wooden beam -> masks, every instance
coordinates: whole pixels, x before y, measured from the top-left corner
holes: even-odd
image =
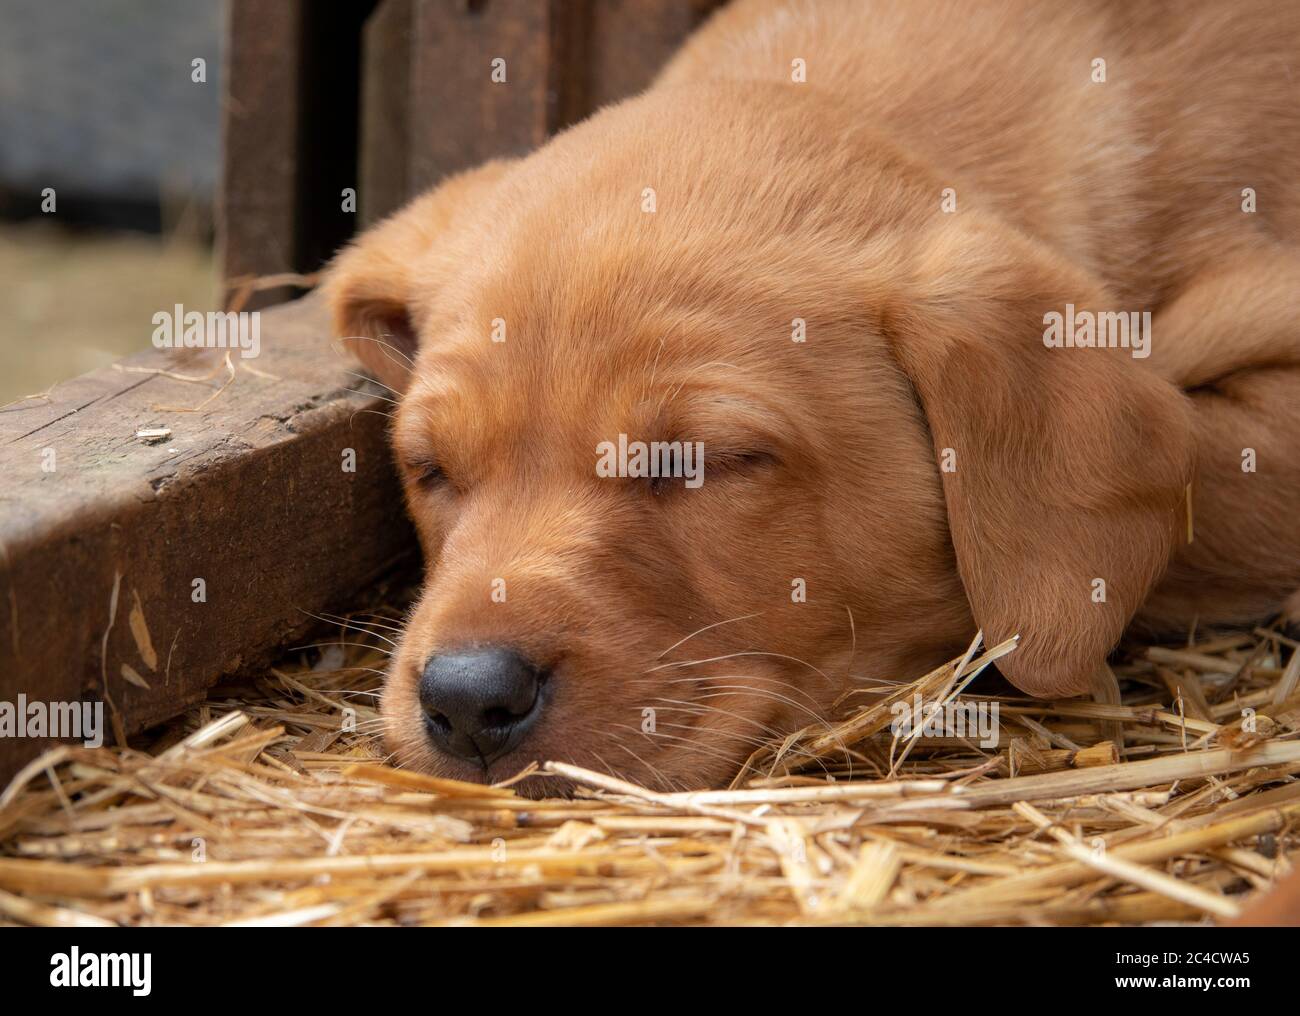
[[[298,271],[298,181],[301,173],[299,134],[299,85],[303,72],[303,0],[289,0],[269,5],[243,0],[231,0],[228,9],[227,40],[222,77],[223,172],[216,205],[216,225],[221,273],[226,280]],[[282,289],[260,295],[257,307],[287,299],[290,290]]]
[[[345,3],[309,3],[305,20],[306,52],[301,90],[301,174],[298,186],[299,271],[315,272],[360,228],[356,205],[345,207],[342,190],[359,188],[359,137],[361,84],[362,29],[375,4],[375,0],[349,0]]]
[[[58,385],[45,398],[23,400],[0,413],[0,702],[99,700],[106,691],[128,732],[144,729],[197,702],[218,678],[262,665],[315,624],[311,615],[355,604],[355,595],[387,570],[419,560],[385,444],[386,401],[330,343],[319,298],[310,298],[261,314],[262,355],[235,368],[234,379],[214,396],[228,375],[223,366],[209,384],[188,383],[157,374],[102,370]],[[167,368],[201,375],[222,362],[220,352],[204,350],[202,361],[179,367],[168,353],[153,350],[125,362],[130,370]],[[0,784],[24,760],[48,745],[44,740],[0,738]],[[139,431],[169,429],[163,438],[138,437]],[[355,472],[346,471],[348,448],[355,453]]]
[[[575,35],[584,21],[585,2],[564,3],[560,0],[422,0],[415,5],[411,35],[410,186],[412,195],[453,173],[498,156],[524,154],[545,142],[552,133],[582,115],[583,104],[571,74],[577,63],[578,44]]]
[[[222,110],[224,164],[216,211],[219,260],[229,299],[238,292],[240,279],[292,272],[313,273],[358,229],[356,211],[345,207],[343,188],[358,188],[358,141],[362,26],[374,5],[373,0],[360,0],[334,5],[308,3],[303,0],[231,0],[229,7]],[[268,306],[293,297],[294,289],[282,287],[255,293],[245,309]]]
[[[315,270],[360,227],[375,222],[445,176],[496,156],[524,154],[599,107],[643,89],[689,34],[718,4],[718,0],[375,0],[337,6],[231,0],[224,114],[226,166],[217,214],[225,279]],[[357,188],[360,217],[340,208],[343,187]],[[285,300],[290,289],[258,293],[253,307]],[[505,81],[493,81],[493,60],[504,60]]]
[[[586,101],[591,111],[644,90],[692,33],[723,0],[597,0],[591,10],[591,26],[588,36],[588,69],[586,73]]]
[[[689,34],[717,6],[720,0],[383,0],[367,28],[364,68],[362,159],[367,222],[395,210],[405,200],[449,175],[496,157],[528,154],[555,133],[604,105],[644,89]],[[395,83],[405,75],[409,87],[403,92]]]
[[[397,210],[410,196],[409,147],[411,128],[411,78],[414,0],[382,0],[363,28],[360,142],[360,211],[362,227],[368,226]]]

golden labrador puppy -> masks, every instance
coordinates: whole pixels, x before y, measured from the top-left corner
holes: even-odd
[[[383,704],[391,746],[402,763],[465,779],[503,779],[534,759],[559,758],[663,786],[727,781],[759,741],[822,718],[845,689],[910,678],[958,654],[980,628],[989,644],[1019,634],[1019,648],[999,664],[1007,679],[1034,696],[1106,692],[1106,659],[1124,632],[1250,621],[1284,609],[1300,587],[1300,100],[1300,7],[1290,2],[1059,4],[933,0],[745,0],[720,11],[643,95],[602,111],[522,160],[495,162],[447,181],[368,233],[339,257],[327,284],[338,331],[400,399],[392,439],[429,565],[426,585],[393,658]]]

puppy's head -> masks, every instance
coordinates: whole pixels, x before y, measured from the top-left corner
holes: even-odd
[[[1069,300],[1086,306],[1096,289],[1021,237],[984,222],[941,216],[938,189],[921,168],[829,111],[778,89],[755,106],[752,89],[720,89],[703,97],[662,91],[602,114],[521,162],[491,164],[451,180],[366,234],[335,263],[328,286],[338,331],[380,379],[400,395],[392,441],[429,566],[425,587],[393,656],[383,704],[390,744],[402,763],[465,779],[503,779],[535,759],[561,759],[665,787],[725,782],[761,742],[823,720],[845,690],[907,678],[956,654],[980,626],[991,641],[1023,636],[1003,672],[1031,693],[1081,692],[1166,561],[1187,470],[1186,423],[1178,397],[1132,365],[1101,353],[1044,348],[1041,315]]]

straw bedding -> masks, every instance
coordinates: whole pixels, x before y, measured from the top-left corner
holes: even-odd
[[[969,679],[1015,644],[978,649],[884,698],[847,697],[833,726],[817,725],[757,751],[731,790],[662,793],[555,762],[527,779],[574,781],[577,797],[530,800],[511,790],[445,781],[384,766],[376,706],[389,620],[370,614],[341,624],[334,644],[312,648],[242,686],[215,689],[208,701],[140,744],[98,749],[58,747],[19,774],[0,798],[0,923],[43,925],[621,924],[632,923],[1086,924],[1207,921],[1236,915],[1247,895],[1287,873],[1300,815],[1300,651],[1278,629],[1195,637],[1182,647],[1130,646],[1116,668],[1124,689],[1123,705],[1033,701]],[[983,747],[973,738],[894,735],[894,701],[999,703],[998,744]],[[1122,750],[1097,732],[1122,730]]]

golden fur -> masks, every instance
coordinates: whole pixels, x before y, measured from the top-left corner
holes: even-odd
[[[328,282],[338,330],[382,381],[405,392],[392,435],[430,573],[394,658],[384,701],[391,745],[403,763],[465,778],[504,778],[534,758],[563,758],[658,784],[728,779],[759,739],[807,724],[851,687],[908,678],[958,653],[981,627],[988,643],[1021,634],[1001,671],[1022,690],[1045,697],[1086,692],[1126,627],[1184,631],[1191,623],[1246,622],[1278,611],[1300,588],[1300,324],[1300,183],[1300,8],[1288,3],[976,3],[941,0],[745,0],[726,7],[693,37],[647,93],[600,112],[522,160],[495,162],[447,181],[365,235],[339,257]],[[433,651],[498,642],[554,669],[553,698],[532,737],[487,772],[440,756],[425,742],[415,676]],[[622,433],[638,440],[703,440],[707,481],[697,490],[597,476],[595,446]],[[1066,307],[1152,312],[1152,350],[1046,348],[1044,314]],[[1192,489],[1196,539],[1186,543],[1188,486]],[[793,59],[806,60],[806,82],[791,81]],[[1259,210],[1243,212],[1243,188],[1255,190]],[[1242,471],[1245,448],[1257,452],[1257,472]],[[795,318],[806,321],[806,342],[791,341]],[[506,602],[491,599],[495,578],[505,579]],[[1093,81],[1095,58],[1106,60],[1106,82]],[[420,481],[436,462],[446,480]]]

